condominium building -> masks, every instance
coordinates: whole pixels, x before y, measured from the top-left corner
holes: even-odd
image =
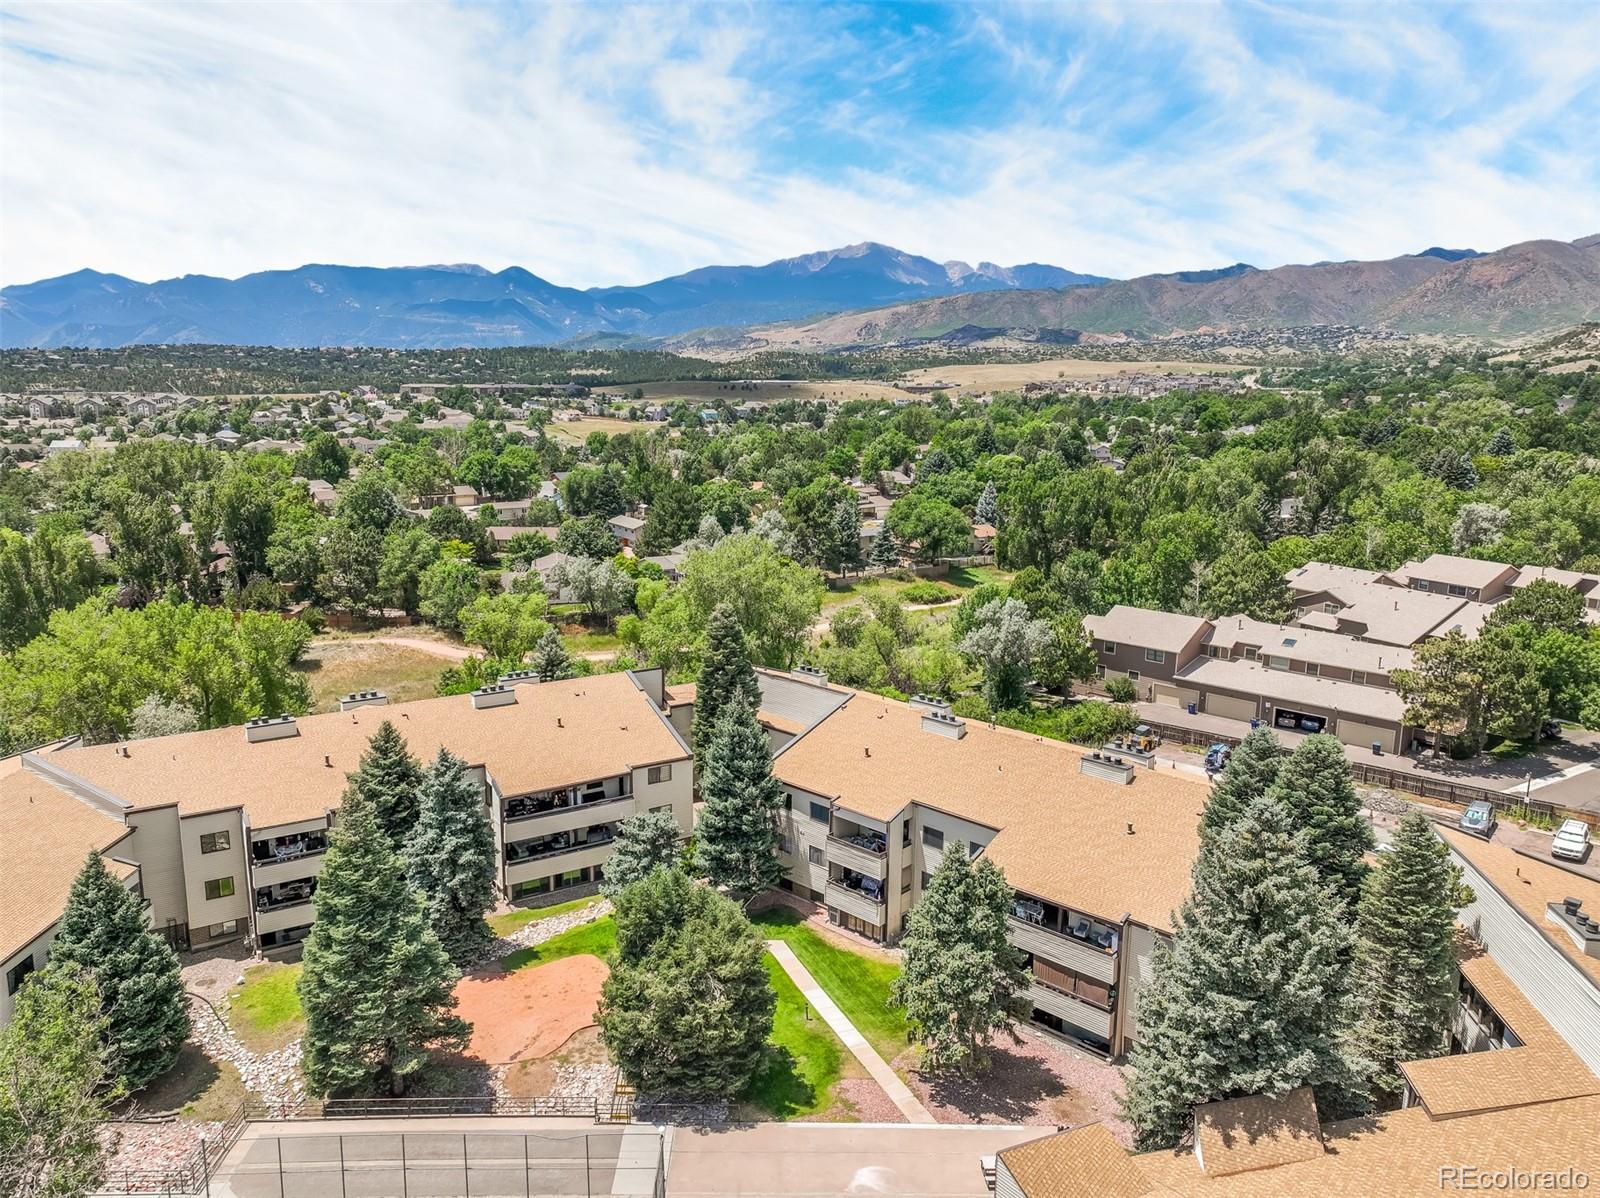
[[[638,811],[671,811],[687,835],[692,827],[692,762],[686,742],[670,723],[662,671],[646,670],[546,683],[514,675],[472,694],[391,705],[376,691],[348,695],[336,714],[258,719],[246,725],[118,744],[64,747],[11,759],[0,781],[0,950],[7,978],[4,1016],[20,977],[42,964],[70,883],[89,851],[99,852],[146,900],[152,922],[178,947],[193,948],[246,937],[266,953],[286,949],[304,939],[314,919],[313,897],[346,782],[382,721],[392,722],[424,763],[444,747],[463,759],[482,794],[496,836],[498,889],[508,901],[544,903],[595,889],[619,822]]]

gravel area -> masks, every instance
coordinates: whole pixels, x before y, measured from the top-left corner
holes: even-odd
[[[835,1093],[856,1120],[865,1123],[906,1123],[905,1116],[877,1083],[870,1078],[842,1078],[836,1085]],[[834,1121],[838,1118],[838,1111],[822,1111],[813,1119]]]
[[[200,1149],[202,1140],[221,1135],[222,1124],[170,1119],[165,1121],[109,1123],[100,1127],[99,1136],[108,1149],[105,1190],[119,1190],[129,1186],[128,1172],[165,1171],[181,1168],[190,1162]]]
[[[1001,1123],[1072,1126],[1103,1121],[1124,1144],[1131,1144],[1131,1129],[1120,1117],[1120,1103],[1125,1084],[1121,1069],[1028,1028],[1019,1028],[1016,1044],[1004,1037],[993,1046],[991,1070],[973,1077],[928,1077],[909,1069],[909,1085],[940,1123]],[[895,1063],[904,1066],[915,1065],[908,1053]]]

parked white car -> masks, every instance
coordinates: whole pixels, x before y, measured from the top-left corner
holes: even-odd
[[[1568,819],[1561,824],[1554,837],[1551,848],[1552,856],[1575,861],[1582,861],[1589,850],[1589,827],[1583,821],[1576,819]]]

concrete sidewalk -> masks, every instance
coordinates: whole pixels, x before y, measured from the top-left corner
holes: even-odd
[[[911,1123],[932,1124],[937,1122],[900,1078],[867,1041],[815,980],[786,943],[780,940],[768,940],[767,948],[814,1008]]]

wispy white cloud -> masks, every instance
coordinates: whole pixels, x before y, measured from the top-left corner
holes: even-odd
[[[1600,7],[1147,5],[884,7],[599,5],[131,3],[0,5],[0,282],[22,281],[87,265],[149,279],[188,271],[228,275],[319,260],[384,265],[443,260],[522,265],[563,284],[636,282],[711,262],[756,261],[869,238],[939,257],[1049,262],[1115,276],[1246,259],[1260,264],[1405,253],[1435,242],[1488,248],[1536,236],[1572,237],[1599,229]]]

